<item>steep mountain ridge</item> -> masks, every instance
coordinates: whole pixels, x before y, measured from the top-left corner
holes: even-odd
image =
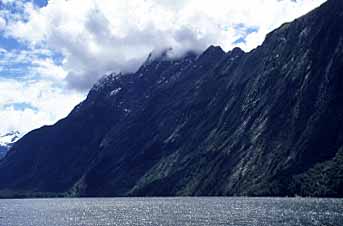
[[[319,8],[300,18],[268,34],[263,44],[247,54],[238,48],[226,53],[219,47],[210,46],[201,56],[191,52],[178,59],[171,59],[165,56],[150,59],[135,73],[123,75],[109,75],[98,82],[89,93],[86,100],[79,104],[68,117],[51,126],[32,131],[17,142],[9,154],[0,163],[0,196],[68,195],[75,196],[113,196],[220,195],[278,195],[343,196],[342,170],[343,124],[342,80],[343,68],[343,1],[329,0]]]

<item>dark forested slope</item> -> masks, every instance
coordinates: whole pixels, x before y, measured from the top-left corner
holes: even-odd
[[[343,196],[342,154],[343,142],[343,0],[329,0],[316,10],[268,34],[263,44],[248,54],[237,48],[225,54],[220,47],[210,47],[200,55],[189,53],[178,59],[169,59],[167,52],[156,58],[149,58],[136,73],[121,75],[110,75],[99,81],[89,93],[86,100],[81,103],[64,119],[55,124],[32,131],[17,142],[7,156],[0,163],[0,191],[1,196],[56,194],[79,196],[124,196],[137,195],[141,196],[206,195],[275,195]]]

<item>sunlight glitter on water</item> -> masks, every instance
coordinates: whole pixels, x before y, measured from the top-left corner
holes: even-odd
[[[0,200],[0,226],[108,226],[122,225],[139,226],[155,226],[159,225],[172,226],[214,226],[218,225],[237,226],[280,226],[335,225],[343,225],[343,199],[318,199],[296,198],[225,198],[215,197],[213,198],[107,198],[85,199],[34,199],[12,200]]]

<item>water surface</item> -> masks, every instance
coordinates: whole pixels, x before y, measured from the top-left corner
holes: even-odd
[[[107,198],[85,199],[33,199],[11,200],[0,200],[0,226],[110,226],[119,225],[142,226],[156,226],[160,225],[171,226],[215,226],[219,225],[234,226],[305,226],[309,225],[332,226],[343,226],[343,199],[316,199],[294,198],[217,198]]]

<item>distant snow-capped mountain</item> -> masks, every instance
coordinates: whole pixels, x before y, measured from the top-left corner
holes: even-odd
[[[4,157],[5,156],[7,152],[16,141],[21,137],[20,132],[16,131],[12,131],[12,132],[7,133],[3,135],[0,135],[0,159]]]

